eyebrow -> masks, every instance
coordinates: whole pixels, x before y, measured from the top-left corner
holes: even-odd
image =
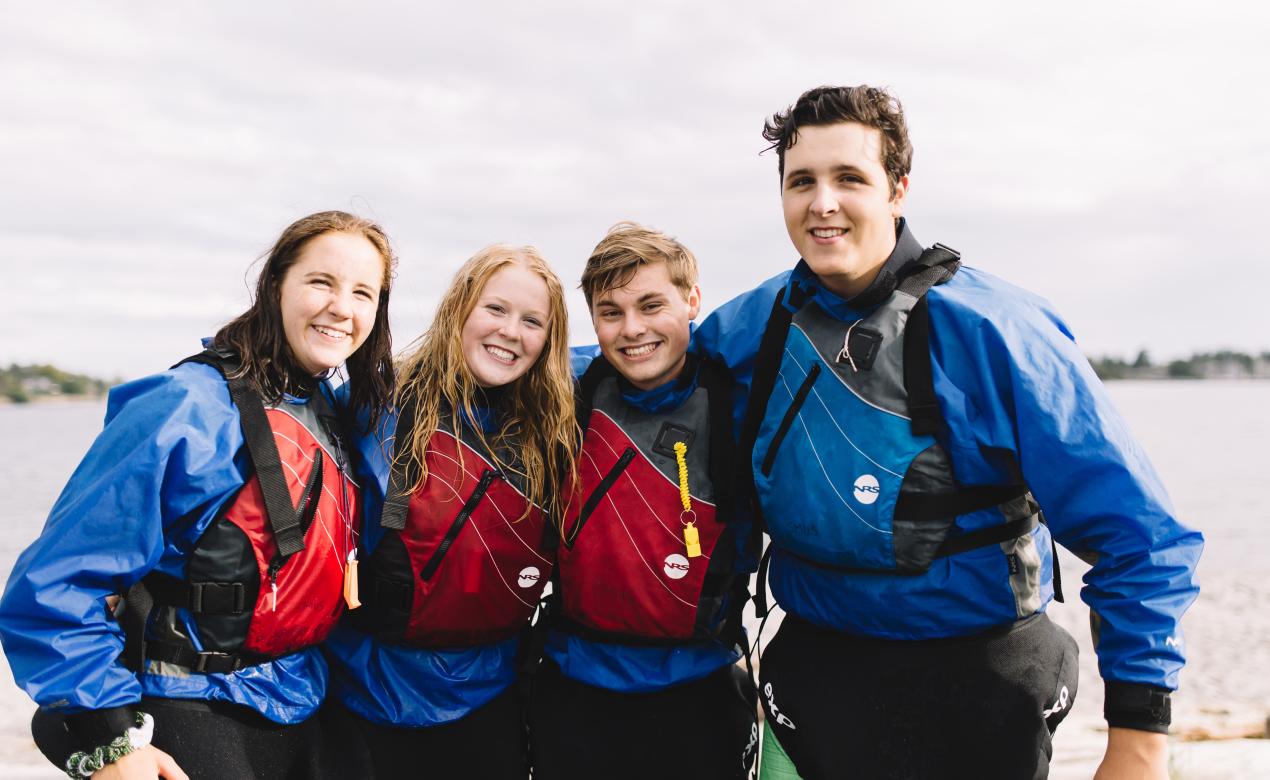
[[[830,173],[839,173],[850,172],[865,175],[864,170],[854,165],[845,163],[841,163],[834,166],[830,169]],[[810,169],[805,167],[786,171],[785,178],[786,181],[798,175],[806,175],[813,176],[814,172]]]
[[[491,303],[496,303],[503,306],[508,309],[512,308],[511,302],[501,296],[494,294],[486,294],[482,294],[481,302],[486,304]],[[535,310],[529,310],[522,313],[526,316],[533,316],[545,320],[549,319],[549,313]]]
[[[650,301],[665,298],[665,294],[660,292],[650,292],[643,295],[635,301],[635,305],[640,305]],[[602,297],[594,304],[597,308],[603,306],[609,306],[615,308],[621,307],[610,298]]]

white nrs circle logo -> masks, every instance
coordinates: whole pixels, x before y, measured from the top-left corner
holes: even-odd
[[[533,566],[528,566],[519,572],[517,583],[520,588],[525,589],[533,587],[537,585],[540,579],[540,573],[539,569]]]
[[[876,477],[870,474],[865,474],[858,477],[854,484],[854,499],[860,503],[867,505],[872,504],[878,499],[880,492],[880,488],[879,483]]]
[[[674,579],[680,579],[687,575],[689,571],[689,560],[684,556],[678,553],[674,553],[667,556],[664,561],[664,571],[667,577]]]

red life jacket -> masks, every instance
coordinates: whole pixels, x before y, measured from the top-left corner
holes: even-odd
[[[729,621],[719,612],[734,584],[735,538],[725,519],[729,517],[731,432],[730,381],[722,370],[710,362],[700,365],[698,387],[673,411],[649,413],[623,402],[616,373],[602,357],[596,359],[581,380],[580,422],[586,429],[578,464],[580,486],[565,513],[558,565],[559,598],[553,608],[557,626],[598,641],[673,643],[718,637]],[[701,555],[690,558],[684,531],[687,516],[681,501],[675,442],[686,444],[685,459]]]
[[[285,404],[265,410],[259,395],[243,380],[230,380],[231,395],[239,411],[254,473],[224,506],[197,541],[187,560],[184,581],[154,571],[127,595],[129,611],[142,606],[148,597],[160,608],[141,651],[146,657],[209,672],[226,672],[322,643],[344,612],[344,572],[359,523],[356,486],[345,473],[345,459],[335,415],[319,388],[305,404]],[[179,628],[175,608],[190,610],[203,650],[197,651]],[[232,364],[221,355],[207,352],[183,362],[201,362],[232,373]]]
[[[419,489],[409,493],[410,478],[394,466],[381,520],[386,533],[363,567],[362,596],[367,608],[357,614],[358,627],[387,641],[421,647],[463,647],[499,642],[527,627],[555,563],[545,512],[529,502],[517,475],[501,471],[469,430],[458,439],[443,421],[429,441],[426,455],[427,479]],[[407,408],[399,417],[396,441],[408,441],[413,416]]]

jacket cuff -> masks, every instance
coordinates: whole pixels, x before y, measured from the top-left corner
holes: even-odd
[[[1158,733],[1167,733],[1171,722],[1171,692],[1167,689],[1146,684],[1120,682],[1108,680],[1105,684],[1104,716],[1109,726],[1134,729]]]
[[[127,730],[137,726],[137,713],[132,705],[70,713],[65,716],[66,725],[77,748],[90,750],[96,747],[108,745],[113,740],[125,734]]]

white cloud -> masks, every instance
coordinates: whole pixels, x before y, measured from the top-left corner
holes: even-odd
[[[609,224],[626,217],[646,221],[681,237],[702,259],[707,308],[793,262],[777,205],[774,157],[759,157],[761,120],[816,83],[889,84],[906,105],[917,150],[909,215],[919,238],[959,246],[970,261],[1055,300],[1090,351],[1132,352],[1144,344],[1161,357],[1215,345],[1264,349],[1267,327],[1259,306],[1230,306],[1228,289],[1257,289],[1270,283],[1257,225],[1270,188],[1270,118],[1258,98],[1270,58],[1260,40],[1270,13],[1265,7],[1231,3],[902,3],[868,6],[791,3],[473,3],[445,8],[393,2],[362,9],[334,3],[148,3],[114,6],[85,3],[23,8],[0,29],[0,266],[14,314],[0,330],[0,360],[46,360],[100,373],[135,375],[169,364],[245,303],[244,271],[288,222],[309,211],[335,207],[365,212],[386,224],[403,258],[393,308],[399,345],[418,335],[453,269],[480,246],[500,240],[537,244],[573,289],[587,252]],[[580,294],[570,301],[575,339],[588,338]]]

